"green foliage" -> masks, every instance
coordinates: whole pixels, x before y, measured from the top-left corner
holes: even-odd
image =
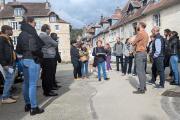
[[[82,36],[83,30],[81,29],[71,29],[70,38],[71,42],[76,40],[78,36]]]

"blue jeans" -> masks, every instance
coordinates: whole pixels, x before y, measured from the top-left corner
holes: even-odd
[[[81,70],[82,76],[83,77],[87,77],[88,75],[88,61],[86,62],[82,62]]]
[[[21,62],[23,62],[23,70],[24,78],[23,89],[23,93],[26,106],[27,104],[31,104],[31,108],[36,108],[37,106],[37,81],[39,80],[40,70],[40,65],[35,63],[33,59],[25,59]]]
[[[98,63],[98,78],[100,81],[101,77],[101,68],[103,72],[104,81],[107,77],[106,72],[105,62],[101,62],[103,63]]]
[[[178,56],[176,55],[172,56],[171,55],[170,62],[173,72],[174,78],[176,84],[180,84],[179,78],[179,74],[178,63]]]
[[[10,91],[12,86],[14,82],[14,73],[15,72],[11,73],[7,70],[4,69],[5,76],[5,80],[3,92],[2,99],[6,99],[10,97]],[[12,68],[14,67],[10,66],[8,66]]]

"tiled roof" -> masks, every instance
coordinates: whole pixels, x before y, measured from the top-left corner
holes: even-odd
[[[160,0],[160,2],[156,3],[150,2],[146,8],[143,12],[143,14],[147,14],[151,12],[163,9],[169,7],[173,5],[180,4],[180,0]]]
[[[49,9],[47,8],[46,10],[46,3],[39,3],[23,2],[10,2],[6,4],[3,10],[0,11],[0,19],[13,18],[14,16],[14,7],[20,6],[24,8],[26,12],[25,13],[24,15],[26,16],[39,17],[45,17],[49,16],[50,12],[51,13],[53,12]],[[59,18],[58,21],[58,22],[63,23],[68,23],[65,21],[58,17]]]

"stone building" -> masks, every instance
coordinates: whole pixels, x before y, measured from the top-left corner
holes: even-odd
[[[36,29],[38,33],[40,33],[41,27],[43,24],[47,24],[50,25],[52,32],[54,32],[58,34],[59,40],[59,51],[61,55],[63,61],[66,62],[70,61],[70,24],[59,17],[59,15],[51,10],[51,6],[49,2],[46,0],[46,1],[41,3],[23,2],[19,2],[15,0],[6,4],[5,5],[5,0],[1,0],[0,3],[0,26],[4,25],[8,25],[12,26],[14,34],[13,37],[12,35],[14,45],[16,46],[17,42],[17,38],[20,32],[21,32],[20,28],[20,24],[19,24],[22,20],[24,16],[30,16],[35,18],[36,24]]]

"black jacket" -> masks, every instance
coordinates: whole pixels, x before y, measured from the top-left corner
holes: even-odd
[[[0,64],[3,66],[9,66],[13,65],[14,59],[15,59],[14,56],[15,58],[14,53],[14,49],[13,45],[12,40],[11,38],[5,35],[0,35]]]
[[[105,51],[104,47],[98,47],[94,48],[92,55],[95,56],[97,61],[95,62],[100,63],[105,62],[106,58],[106,49]]]
[[[43,57],[43,53],[41,51],[42,47],[44,44],[40,38],[39,37],[35,29],[36,28],[34,28],[30,25],[26,23],[22,23],[21,25],[21,29],[22,31],[19,36],[17,40],[17,45],[16,52],[19,54],[23,55],[23,58],[26,59],[32,59],[37,60],[34,62],[38,62],[38,58],[39,59]]]
[[[71,61],[72,63],[75,62],[79,61],[80,56],[79,55],[79,51],[75,46],[71,46],[70,55],[71,53]]]
[[[168,46],[169,44],[170,55],[178,55],[179,43],[179,39],[175,36],[174,36],[170,38],[169,42]]]
[[[59,64],[60,63],[62,62],[61,55],[60,57],[58,46],[56,49],[56,54],[55,58]]]
[[[156,51],[156,47],[155,43],[157,39],[160,39],[161,43],[161,51],[158,57],[164,57],[165,55],[165,41],[163,37],[159,34],[157,35],[156,35],[155,39],[152,43],[152,53],[153,57]]]

